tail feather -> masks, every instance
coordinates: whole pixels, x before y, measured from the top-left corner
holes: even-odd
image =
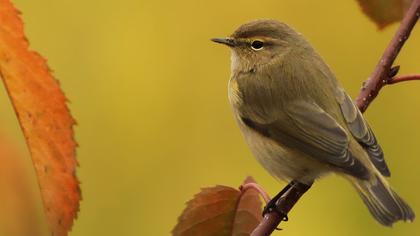
[[[386,182],[384,178],[377,176],[368,181],[364,180],[358,180],[354,182],[359,194],[373,216],[378,222],[386,226],[392,226],[392,224],[398,221],[408,221],[410,222],[414,220],[415,214],[408,204],[391,189]]]

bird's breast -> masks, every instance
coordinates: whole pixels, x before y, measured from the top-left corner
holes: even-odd
[[[236,79],[232,77],[229,81],[228,88],[228,98],[231,105],[234,109],[236,109],[243,103],[242,98],[241,92],[240,92],[237,80]]]
[[[262,135],[246,125],[238,116],[235,117],[249,147],[254,156],[261,165],[272,175],[278,179],[285,181],[298,180],[305,183],[309,183],[325,173],[323,166],[321,166],[311,158],[296,150],[288,148]]]

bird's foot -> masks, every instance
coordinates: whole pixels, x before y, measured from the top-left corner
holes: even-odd
[[[288,218],[287,213],[284,212],[280,210],[277,206],[277,202],[278,198],[272,198],[274,199],[270,200],[264,208],[262,213],[263,217],[264,215],[272,212],[276,212],[278,215],[283,217],[282,221],[288,221]]]
[[[280,210],[277,206],[277,201],[291,188],[294,183],[292,180],[282,191],[281,191],[272,199],[267,203],[263,210],[262,214],[263,216],[268,213],[272,212],[276,212],[279,215],[283,217],[282,221],[288,221],[288,218],[287,213],[284,212]]]
[[[270,200],[264,208],[262,214],[264,218],[264,215],[272,212],[276,212],[279,216],[283,217],[282,220],[283,221],[288,221],[288,215],[282,211],[277,207],[277,203],[278,197],[277,199],[273,198],[274,199]],[[280,228],[276,228],[276,230],[283,230]]]

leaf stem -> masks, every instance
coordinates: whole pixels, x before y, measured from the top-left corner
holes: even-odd
[[[251,189],[255,189],[263,198],[266,204],[267,203],[271,200],[271,199],[265,190],[259,185],[255,183],[248,183],[241,185],[239,188],[242,194],[244,194],[247,190]]]

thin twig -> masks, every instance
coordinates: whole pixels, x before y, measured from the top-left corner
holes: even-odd
[[[409,75],[399,76],[392,79],[388,81],[387,80],[387,84],[394,84],[402,82],[416,80],[420,80],[420,74],[415,74],[417,75]]]
[[[389,44],[376,67],[370,77],[364,84],[360,93],[356,100],[356,104],[363,113],[375,98],[383,86],[387,84],[394,84],[400,82],[412,80],[418,80],[419,75],[393,78],[398,71],[398,67],[391,68],[400,50],[408,38],[420,15],[420,0],[413,0],[400,25],[394,37]],[[295,182],[276,203],[278,211],[273,211],[265,215],[262,221],[253,232],[251,236],[266,236],[271,234],[285,217],[300,198],[311,186]],[[283,214],[276,213],[281,211]]]

